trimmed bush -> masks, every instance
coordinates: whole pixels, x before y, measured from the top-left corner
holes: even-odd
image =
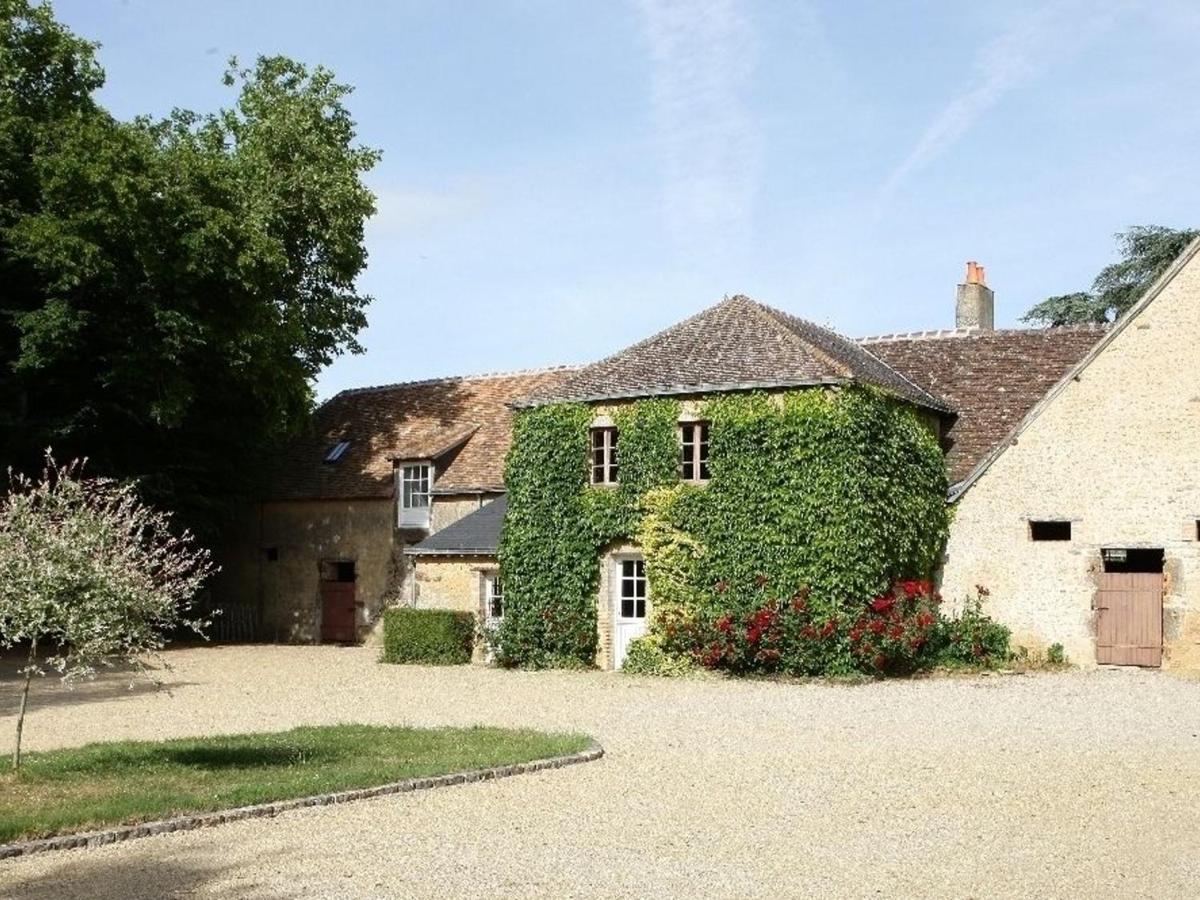
[[[448,665],[469,663],[472,655],[475,631],[475,616],[470,613],[449,610],[394,608],[384,612],[384,651],[382,661],[389,663],[416,663]]]
[[[636,639],[629,644],[624,663],[621,670],[624,674],[669,677],[678,677],[690,675],[697,671],[697,666],[688,656],[673,654],[665,651],[661,636],[650,634]]]

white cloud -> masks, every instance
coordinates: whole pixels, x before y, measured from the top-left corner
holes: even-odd
[[[1116,13],[1125,7],[1125,3],[1107,4],[1069,0],[1043,6],[1017,19],[1012,26],[982,45],[974,60],[972,74],[963,87],[930,122],[911,151],[891,173],[880,189],[879,202],[885,204],[907,178],[945,153],[967,133],[978,120],[1008,94],[1030,82],[1054,64],[1080,51],[1088,40],[1113,24]]]
[[[746,239],[761,169],[761,134],[743,98],[755,70],[756,43],[752,25],[733,0],[635,0],[653,64],[652,97],[656,135],[664,170],[664,204],[668,227],[677,243],[716,251]]]

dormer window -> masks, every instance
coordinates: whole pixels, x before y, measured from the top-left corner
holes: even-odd
[[[403,463],[398,467],[399,491],[399,524],[404,527],[428,528],[430,519],[430,507],[433,478],[433,466],[430,462]]]
[[[591,483],[599,485],[618,483],[618,430],[614,427],[593,427],[591,431]]]
[[[709,481],[709,423],[701,421],[688,421],[680,423],[681,468],[680,473],[681,479],[686,482],[700,483]]]
[[[346,440],[342,440],[333,445],[328,451],[324,458],[324,463],[329,464],[337,463],[342,457],[350,446],[350,441]]]

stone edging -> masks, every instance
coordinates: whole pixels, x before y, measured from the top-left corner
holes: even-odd
[[[249,818],[272,817],[284,812],[303,808],[339,804],[362,799],[496,779],[598,760],[604,755],[604,749],[594,741],[590,746],[576,753],[516,764],[422,778],[415,778],[374,787],[356,789],[192,815],[90,832],[62,835],[41,839],[0,845],[0,860],[47,851],[98,846],[156,835],[197,829]]]

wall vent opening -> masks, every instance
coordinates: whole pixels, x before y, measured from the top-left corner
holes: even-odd
[[[1029,525],[1030,533],[1030,539],[1034,541],[1070,541],[1072,537],[1072,522],[1063,520],[1041,520],[1037,521],[1030,521]]]

